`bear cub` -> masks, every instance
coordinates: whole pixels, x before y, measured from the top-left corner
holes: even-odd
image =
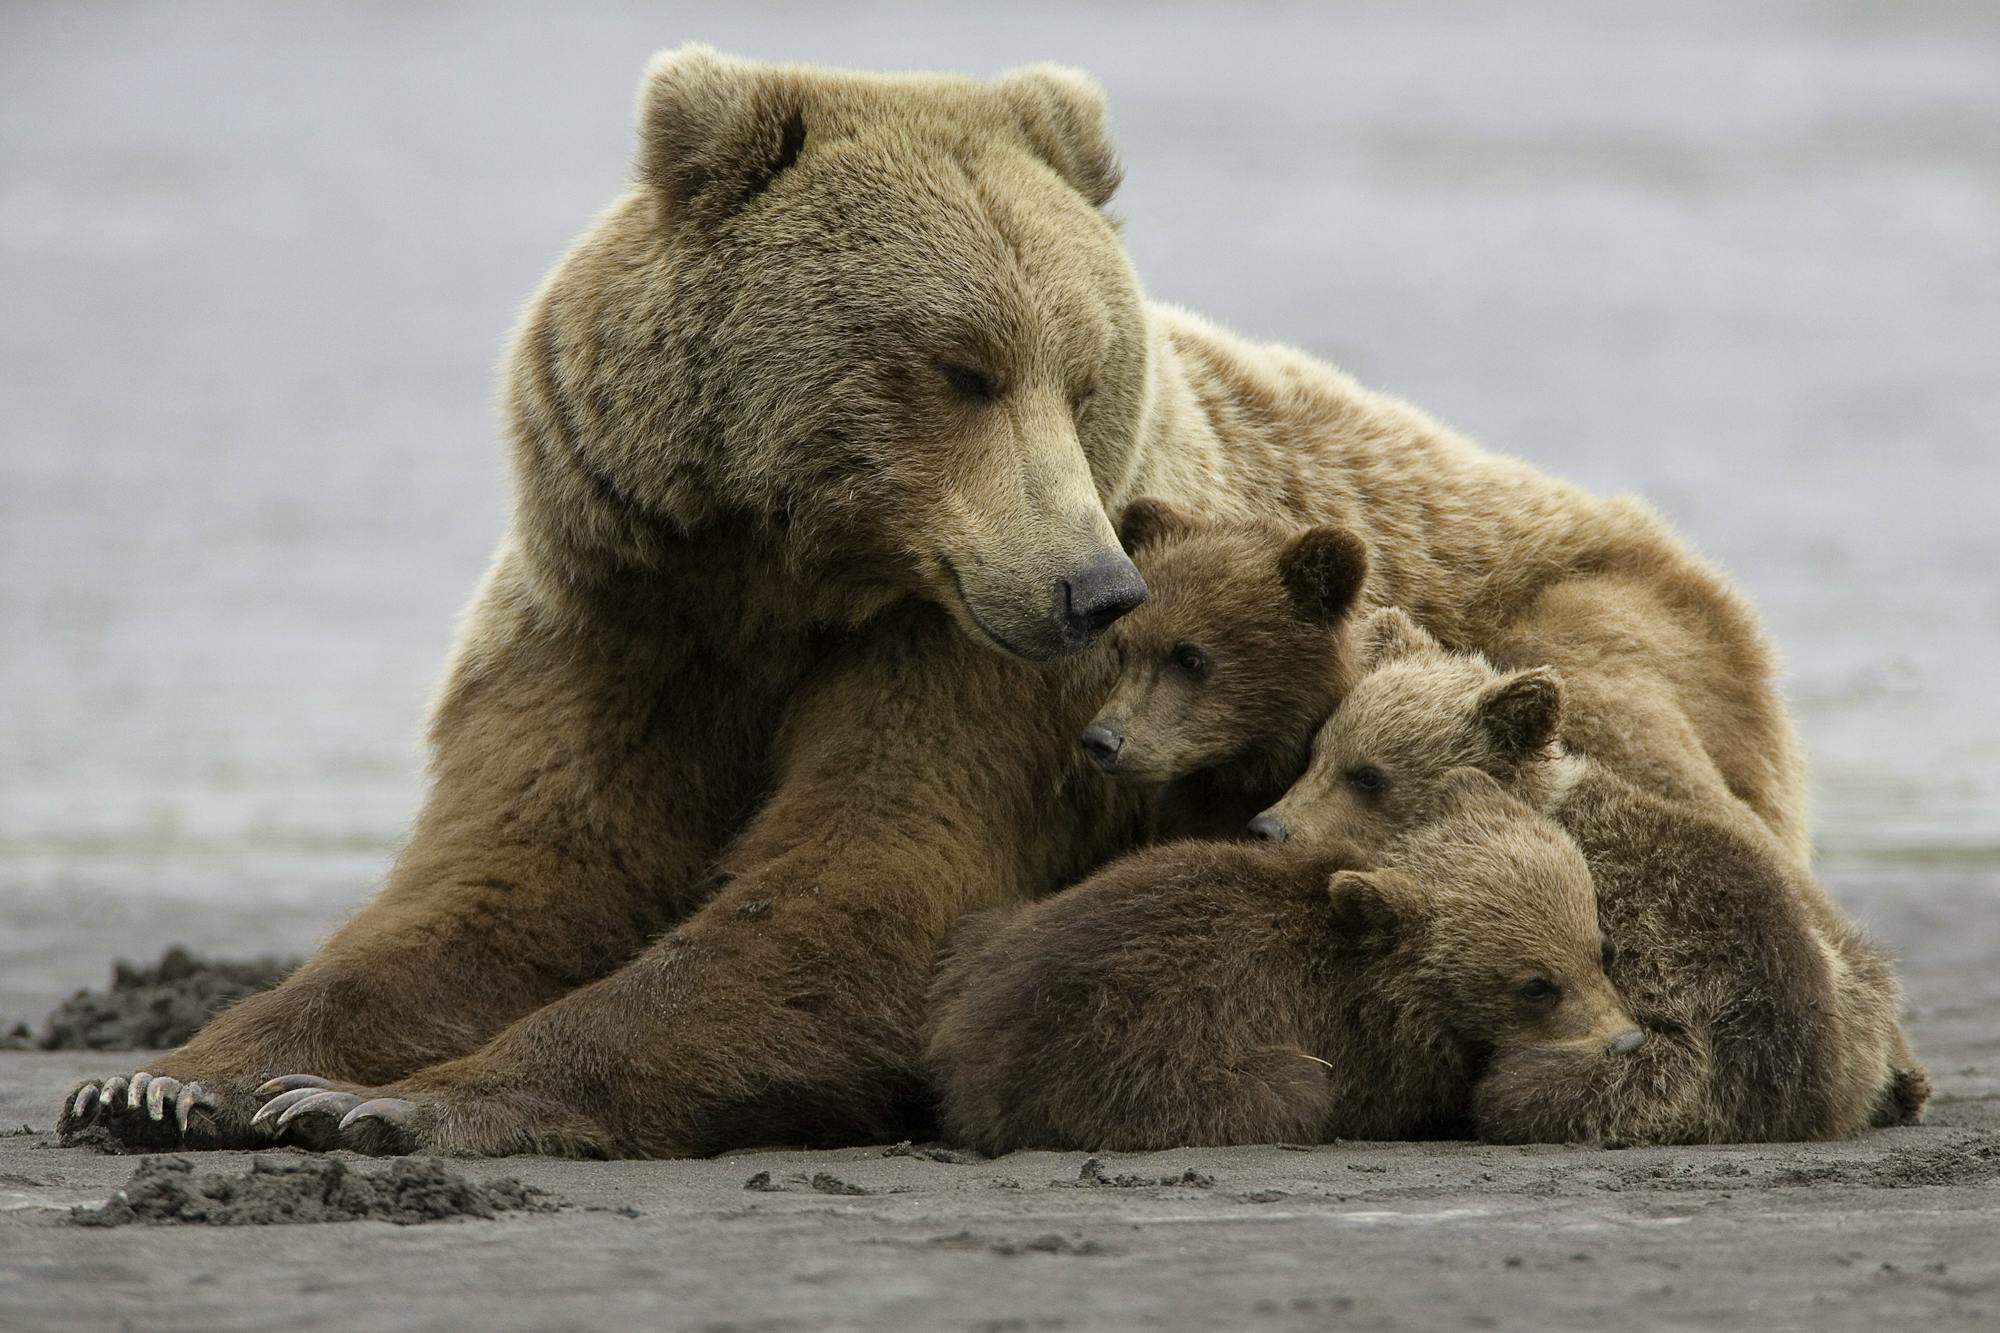
[[[1394,842],[1377,867],[1339,845],[1310,852],[1253,843],[1182,842],[1157,845],[1115,863],[1081,885],[1035,903],[970,917],[948,948],[934,987],[925,1050],[948,1137],[993,1154],[1028,1148],[1138,1151],[1179,1146],[1422,1137],[1464,1132],[1473,1082],[1484,1060],[1556,1046],[1628,1051],[1641,1037],[1601,969],[1601,942],[1590,874],[1571,840],[1484,774],[1467,768],[1442,783],[1434,819]]]
[[[1560,744],[1564,682],[1548,667],[1502,673],[1478,655],[1448,651],[1399,609],[1375,611],[1358,628],[1365,673],[1317,736],[1309,774],[1256,823],[1261,834],[1297,846],[1384,847],[1454,802],[1459,765],[1476,766],[1562,826],[1582,850],[1596,885],[1599,916],[1611,945],[1608,973],[1650,1039],[1622,1060],[1582,1046],[1524,1048],[1500,1053],[1479,1086],[1475,1112],[1481,1137],[1505,1141],[1676,1143],[1825,1139],[1919,1118],[1930,1084],[1900,1032],[1898,985],[1886,958],[1845,921],[1820,926],[1806,904],[1816,890],[1783,854],[1753,829],[1640,789]]]
[[[1288,529],[1275,523],[1201,520],[1155,498],[1131,501],[1120,517],[1119,537],[1148,584],[1149,597],[1111,631],[1121,670],[1116,686],[1079,739],[1094,763],[1112,777],[1157,789],[1156,834],[1236,837],[1247,819],[1285,791],[1305,770],[1314,733],[1357,675],[1350,620],[1369,570],[1365,544],[1338,525]]]

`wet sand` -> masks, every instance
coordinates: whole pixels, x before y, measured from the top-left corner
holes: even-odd
[[[50,1147],[47,1133],[0,1138],[0,1328],[166,1327],[573,1328],[630,1325],[720,1329],[1520,1328],[1978,1329],[2000,1318],[2000,1082],[1991,1024],[1932,1017],[1917,1032],[1935,1062],[1942,1096],[1931,1123],[1834,1144],[1613,1151],[1462,1144],[1347,1144],[1106,1155],[1031,1153],[956,1162],[869,1146],[822,1152],[756,1151],[691,1162],[578,1163],[526,1157],[450,1164],[477,1182],[515,1178],[568,1205],[558,1211],[402,1227],[371,1221],[265,1227],[74,1226],[67,1210],[102,1203],[131,1176],[135,1159]],[[0,1123],[44,1125],[62,1087],[103,1060],[41,1053],[0,1056]],[[193,1154],[201,1171],[247,1171],[249,1153]],[[1123,1187],[1090,1182],[1108,1174],[1183,1182]],[[340,1154],[357,1172],[385,1172],[389,1164]]]

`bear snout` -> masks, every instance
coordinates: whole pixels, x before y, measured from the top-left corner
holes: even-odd
[[[1081,734],[1080,743],[1095,765],[1107,773],[1115,770],[1126,737],[1117,724],[1094,720]]]
[[[1638,1028],[1632,1028],[1613,1037],[1606,1046],[1606,1054],[1613,1056],[1625,1056],[1637,1051],[1646,1041],[1646,1033]]]
[[[1260,841],[1271,843],[1285,842],[1290,834],[1285,822],[1272,814],[1261,814],[1248,821],[1247,830],[1250,836]]]
[[[1095,638],[1118,619],[1144,602],[1148,590],[1134,563],[1121,552],[1109,551],[1092,556],[1083,566],[1059,582],[1054,597],[1054,615],[1064,635],[1073,642],[1083,643]]]

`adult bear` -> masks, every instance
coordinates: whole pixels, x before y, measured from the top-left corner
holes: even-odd
[[[1598,499],[1485,452],[1301,353],[1244,343],[1183,313],[1144,302],[1106,205],[1119,178],[1100,91],[1079,73],[1036,66],[988,82],[756,65],[691,46],[655,59],[643,85],[635,179],[547,279],[523,317],[509,359],[506,411],[518,497],[512,525],[464,623],[431,723],[431,790],[382,891],[283,986],[237,1005],[143,1073],[83,1084],[64,1102],[63,1128],[99,1122],[134,1144],[245,1145],[279,1132],[297,1143],[478,1153],[703,1154],[740,1144],[889,1138],[922,1114],[918,1017],[938,942],[960,915],[1076,880],[1138,838],[1146,813],[1090,766],[1075,739],[1113,680],[1116,654],[1089,645],[1144,593],[1106,515],[1142,493],[1212,517],[1340,523],[1371,547],[1367,600],[1402,604],[1445,643],[1558,666],[1579,690],[1595,681],[1619,701],[1615,724],[1571,741],[1621,772],[1726,806],[1804,856],[1800,766],[1758,628],[1741,602],[1638,505]]]

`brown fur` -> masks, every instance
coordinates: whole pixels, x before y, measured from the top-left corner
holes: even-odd
[[[1162,792],[1160,834],[1239,833],[1245,819],[1281,794],[1304,771],[1313,735],[1357,673],[1349,616],[1366,575],[1367,554],[1357,538],[1337,527],[1290,528],[1267,522],[1210,522],[1149,498],[1130,504],[1120,519],[1119,536],[1147,580],[1150,598],[1111,631],[1120,675],[1091,729],[1121,742],[1114,756],[1097,762],[1116,778]]]
[[[506,365],[505,417],[517,492],[512,524],[465,620],[433,714],[430,793],[381,893],[284,986],[237,1006],[146,1072],[197,1087],[189,1132],[121,1106],[108,1123],[126,1141],[253,1144],[254,1087],[269,1075],[308,1072],[413,1103],[415,1119],[392,1135],[370,1120],[341,1140],[374,1147],[685,1155],[752,1141],[867,1137],[898,1132],[914,1096],[921,998],[943,933],[966,911],[1032,897],[1085,874],[1143,832],[1137,801],[1088,767],[1074,739],[1111,683],[1113,659],[1056,617],[1066,580],[1119,554],[1108,514],[1145,493],[1212,519],[1341,524],[1369,545],[1371,600],[1407,603],[1450,642],[1569,664],[1571,652],[1680,723],[1666,749],[1635,727],[1617,762],[1741,800],[1801,853],[1806,843],[1796,759],[1763,644],[1742,604],[1652,518],[1487,453],[1302,354],[1244,342],[1143,297],[1104,205],[1118,177],[1100,93],[1075,72],[1029,68],[991,82],[755,65],[693,47],[659,57],[645,76],[633,178],[527,304]]]
[[[1030,906],[972,917],[945,958],[935,989],[928,1048],[948,1135],[993,1154],[1026,1147],[1140,1150],[1177,1146],[1439,1135],[1463,1129],[1473,1074],[1486,1052],[1584,1044],[1596,1049],[1631,1026],[1599,968],[1599,939],[1589,876],[1570,841],[1483,775],[1467,772],[1436,821],[1388,851],[1390,869],[1364,870],[1361,858],[1335,847],[1304,855],[1244,844],[1173,842],[1123,859],[1080,886]],[[1553,980],[1564,992],[1552,1006],[1524,1002],[1518,988],[1535,977]]]
[[[1916,1115],[1929,1085],[1901,1038],[1897,984],[1886,959],[1843,919],[1828,922],[1818,890],[1766,834],[1689,802],[1649,793],[1561,745],[1564,679],[1546,668],[1502,672],[1477,655],[1449,653],[1397,609],[1374,614],[1359,630],[1368,669],[1317,739],[1310,773],[1271,812],[1299,843],[1379,845],[1435,816],[1448,770],[1469,763],[1491,774],[1563,824],[1590,860],[1604,931],[1616,950],[1609,974],[1652,1037],[1623,1060],[1582,1048],[1520,1052],[1497,1060],[1478,1094],[1480,1132],[1493,1139],[1701,1142],[1831,1138]]]

